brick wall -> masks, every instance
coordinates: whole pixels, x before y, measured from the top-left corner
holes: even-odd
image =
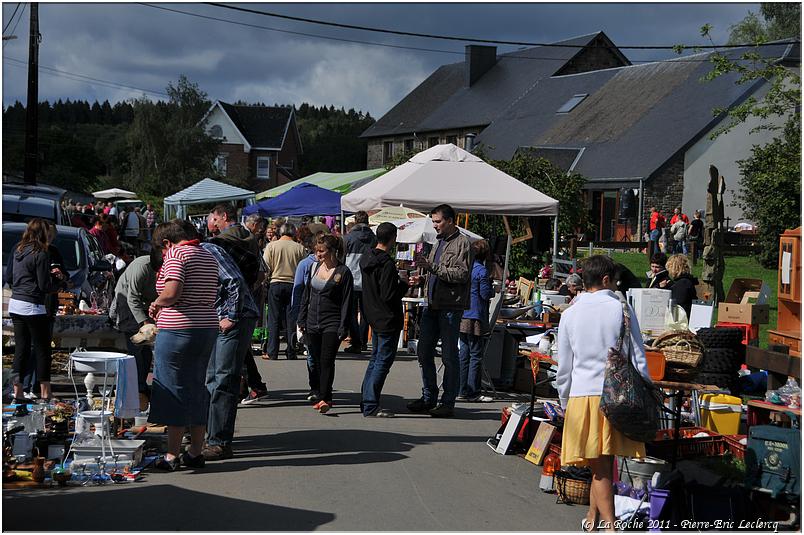
[[[244,148],[242,144],[231,144],[221,143],[218,148],[218,154],[225,154],[227,158],[227,178],[238,177],[245,177],[249,175],[249,153],[244,152]]]
[[[674,208],[682,205],[684,182],[684,156],[683,152],[673,157],[663,168],[654,173],[643,185],[643,229],[649,229],[650,208],[655,205],[664,216],[669,220]]]

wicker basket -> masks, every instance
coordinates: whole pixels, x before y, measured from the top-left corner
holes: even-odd
[[[686,340],[678,340],[674,345],[661,348],[662,353],[665,355],[666,363],[676,366],[685,366],[693,369],[699,365],[703,357],[703,351]]]
[[[557,493],[557,503],[585,505],[589,505],[590,499],[591,480],[580,480],[568,477],[566,472],[560,470],[555,472],[554,477],[554,487]]]

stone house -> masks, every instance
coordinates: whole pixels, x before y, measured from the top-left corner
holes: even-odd
[[[749,122],[712,141],[709,136],[729,118],[713,114],[714,108],[728,108],[767,90],[767,82],[736,85],[737,75],[722,76],[708,83],[701,80],[713,68],[708,53],[668,60],[632,65],[603,32],[499,56],[492,47],[467,47],[465,62],[441,67],[361,135],[367,139],[369,166],[381,164],[399,150],[425,148],[432,143],[454,142],[463,148],[481,146],[486,158],[509,160],[520,150],[546,158],[564,171],[581,173],[587,180],[583,197],[594,228],[594,240],[639,240],[651,205],[669,214],[677,205],[690,214],[696,209],[704,209],[709,164],[716,165],[727,181],[726,216],[735,224],[743,214],[731,201],[738,192],[739,171],[735,161],[749,157],[752,145],[769,142],[774,132],[750,132],[755,125]],[[763,56],[776,59],[793,68],[800,68],[800,44],[781,42],[759,49]],[[737,59],[747,49],[731,49],[725,53]]]
[[[202,120],[208,134],[219,141],[218,155],[215,162],[216,169],[223,177],[247,182],[249,188],[258,192],[284,184],[297,178],[298,160],[303,151],[293,108],[244,105],[234,105],[216,100]]]

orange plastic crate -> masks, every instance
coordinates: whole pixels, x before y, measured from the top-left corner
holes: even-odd
[[[731,455],[738,459],[744,459],[747,447],[747,443],[746,445],[740,443],[740,439],[746,438],[746,435],[741,435],[724,435],[723,438],[727,447],[727,451],[731,453]]]

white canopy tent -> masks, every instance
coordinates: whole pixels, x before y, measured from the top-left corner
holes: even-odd
[[[341,198],[342,211],[349,212],[364,211],[402,204],[407,207],[427,212],[440,203],[447,203],[459,212],[493,215],[518,216],[548,216],[554,218],[553,251],[557,251],[559,202],[486,163],[481,159],[451,143],[432,147],[413,156],[410,160]]]
[[[187,217],[187,206],[197,204],[210,204],[231,201],[244,200],[246,205],[254,204],[255,200],[255,192],[234,186],[210,178],[206,178],[164,199],[164,220],[179,218],[183,219]]]
[[[425,242],[431,244],[435,244],[437,240],[437,233],[429,216],[422,218],[389,221],[396,226],[398,230],[396,241],[399,243],[409,244]],[[484,237],[458,226],[459,231],[472,242],[482,239]],[[372,225],[372,229],[376,231],[377,225]]]
[[[102,190],[94,192],[93,195],[96,199],[137,199],[137,193],[117,188],[112,188],[110,189]]]

